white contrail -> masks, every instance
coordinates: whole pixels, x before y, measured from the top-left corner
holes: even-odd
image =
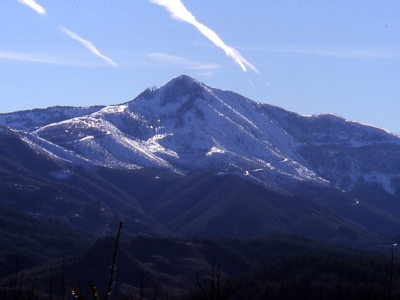
[[[259,73],[259,71],[250,63],[245,59],[242,56],[238,51],[231,47],[225,44],[219,36],[212,30],[203,24],[197,21],[195,17],[187,9],[180,0],[150,0],[150,2],[164,7],[170,12],[173,18],[182,21],[186,22],[192,25],[196,28],[206,37],[218,47],[224,50],[227,56],[231,57],[235,62],[239,64],[243,71],[247,71],[246,66],[255,72]]]
[[[330,57],[338,58],[359,59],[400,59],[400,52],[393,52],[383,51],[369,50],[339,49],[323,49],[315,47],[298,47],[280,47],[258,48],[247,48],[251,50],[267,52],[286,53],[291,54],[291,53]]]
[[[62,27],[62,31],[70,37],[75,40],[79,42],[91,52],[105,61],[109,64],[113,66],[117,66],[117,64],[112,60],[101,53],[91,42],[84,39],[77,34],[71,31],[64,27]],[[16,0],[25,5],[26,5],[40,14],[47,14],[44,8],[35,2],[35,0]],[[21,55],[21,56],[16,55],[12,58],[15,60],[19,60],[36,61],[40,62],[41,60],[37,60],[33,57]],[[4,54],[2,58],[7,58]]]
[[[117,66],[117,64],[112,60],[104,55],[90,42],[84,39],[75,33],[63,27],[62,29],[64,33],[65,33],[73,39],[79,42],[91,52],[95,55],[101,58],[107,62],[109,64],[113,66]]]
[[[19,2],[25,5],[26,5],[37,12],[37,13],[42,14],[46,14],[46,12],[44,8],[38,4],[33,0],[16,0]]]

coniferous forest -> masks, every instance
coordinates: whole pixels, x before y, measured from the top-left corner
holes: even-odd
[[[3,247],[1,251],[1,286],[0,299],[205,299],[396,299],[400,294],[400,263],[395,245],[379,251],[352,249],[315,241],[290,234],[274,234],[258,238],[225,239],[172,237],[168,238],[141,236],[124,238],[122,222],[116,225],[116,233],[96,240],[88,236],[77,236],[55,223],[34,228],[30,238],[17,239],[18,235],[1,235],[2,244],[13,243],[15,248]],[[12,224],[17,231],[23,222],[30,222],[28,218]],[[51,229],[54,234],[50,235],[45,231],[45,227]]]

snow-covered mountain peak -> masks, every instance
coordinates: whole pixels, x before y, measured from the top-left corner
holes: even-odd
[[[172,79],[164,85],[158,88],[153,87],[146,90],[130,103],[134,107],[137,102],[141,102],[145,99],[152,103],[147,103],[147,106],[151,105],[161,107],[178,107],[186,102],[190,99],[193,100],[193,98],[203,98],[203,93],[207,93],[206,89],[207,86],[193,78],[185,75],[180,76]],[[142,103],[139,105],[143,105]]]
[[[62,158],[62,147],[67,152],[69,161],[72,154],[98,165],[127,168],[166,168],[176,172],[189,173],[207,171],[235,173],[272,186],[282,185],[288,182],[306,181],[322,185],[330,184],[345,189],[354,188],[361,179],[368,182],[375,180],[392,194],[400,191],[400,170],[400,141],[399,137],[377,128],[346,120],[338,115],[330,114],[311,116],[304,116],[273,106],[256,102],[233,92],[212,88],[186,75],[182,75],[171,80],[161,87],[147,89],[133,100],[122,104],[76,111],[70,108],[52,115],[53,110],[43,111],[40,115],[45,119],[37,129],[39,122],[30,122],[36,125],[23,138],[32,145],[43,147],[49,153],[57,148],[57,157]],[[7,124],[15,124],[20,115],[8,115]],[[37,119],[37,115],[26,112],[24,124],[29,124],[30,117]],[[54,119],[59,115],[63,116],[61,120]]]
[[[203,87],[207,86],[203,83],[192,77],[183,74],[183,75],[178,76],[173,78],[167,82],[167,83],[160,87],[161,90],[168,89],[175,90],[173,89],[178,90],[183,94],[191,93],[196,87]]]
[[[188,76],[183,75],[173,79],[158,89],[148,89],[133,100],[124,104],[105,107],[88,115],[45,126],[34,132],[38,136],[87,158],[100,165],[118,166],[155,167],[169,168],[175,171],[194,172],[201,170],[209,170],[236,173],[273,186],[275,177],[288,177],[297,180],[308,180],[326,184],[327,181],[308,168],[296,154],[293,147],[298,143],[263,112],[263,106],[235,93],[211,88]]]

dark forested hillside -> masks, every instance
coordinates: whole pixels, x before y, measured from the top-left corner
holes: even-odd
[[[5,130],[0,137],[0,203],[43,220],[55,218],[69,226],[81,229],[92,235],[100,235],[110,233],[110,224],[123,220],[126,224],[125,231],[127,236],[138,234],[225,237],[254,237],[276,232],[290,232],[316,239],[350,245],[366,246],[383,242],[381,232],[382,228],[391,228],[390,236],[400,232],[400,221],[362,204],[355,206],[353,198],[345,193],[320,191],[314,193],[310,186],[297,196],[293,194],[283,194],[269,190],[264,186],[235,175],[206,172],[184,176],[157,169],[147,169],[133,170],[102,168],[87,168],[66,163],[62,166],[39,154],[22,142],[19,136]],[[374,227],[368,220],[375,217]],[[358,222],[351,221],[358,218]]]
[[[396,252],[392,261],[390,247],[379,253],[341,248],[291,235],[274,234],[263,238],[243,239],[200,239],[139,237],[120,242],[118,249],[115,283],[111,299],[123,299],[123,295],[131,299],[137,299],[142,295],[147,299],[213,299],[200,294],[207,293],[221,294],[219,299],[361,299],[387,299],[389,294],[393,297],[400,295],[400,266]],[[100,295],[104,295],[108,282],[116,238],[111,236],[99,240],[81,255],[72,259],[68,257],[63,266],[59,261],[37,269],[26,271],[27,285],[35,283],[38,288],[37,294],[43,293],[48,295],[51,281],[52,297],[62,297],[63,292],[75,288],[83,295],[90,297],[90,285],[94,285]],[[212,293],[212,284],[215,289]]]
[[[61,260],[62,256],[68,256],[82,252],[94,242],[94,238],[86,232],[71,228],[61,220],[55,218],[43,219],[32,215],[28,215],[3,205],[0,205],[0,277],[4,277],[14,267],[16,256],[20,256],[22,259],[20,268],[28,269],[44,265],[55,260]]]

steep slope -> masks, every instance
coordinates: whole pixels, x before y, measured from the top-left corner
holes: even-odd
[[[112,170],[105,168],[99,170],[99,175],[109,182],[123,189],[137,200],[143,210],[171,231],[184,235],[226,237],[262,236],[272,232],[293,232],[315,239],[345,244],[360,245],[369,245],[396,236],[400,231],[400,222],[398,214],[382,210],[363,202],[357,203],[351,195],[333,188],[329,189],[325,188],[318,189],[314,186],[303,186],[297,194],[305,197],[281,194],[267,189],[263,185],[257,184],[239,176],[206,172],[182,177],[154,170],[137,171]]]
[[[349,191],[360,198],[378,206],[393,209],[393,202],[399,202],[400,190],[400,137],[382,129],[346,120],[335,115],[324,115],[305,117],[277,108],[269,111],[269,115],[283,128],[300,143],[297,148],[298,153],[307,161],[312,169],[322,177],[328,180],[335,186],[343,190]],[[396,212],[400,213],[397,207]]]
[[[259,185],[232,175],[199,174],[184,179],[161,195],[150,211],[151,215],[172,230],[188,236],[237,237],[262,236],[276,232],[287,232],[299,234],[315,239],[344,244],[365,245],[376,239],[376,235],[362,227],[339,217],[323,207],[301,197],[283,195],[266,189]],[[386,225],[400,232],[400,223],[387,221]]]
[[[147,89],[133,100],[119,105],[81,109],[68,108],[59,122],[55,122],[51,114],[44,118],[39,129],[13,121],[12,113],[6,123],[14,126],[12,131],[38,155],[46,158],[60,169],[53,174],[73,174],[64,184],[73,185],[78,184],[80,190],[89,193],[92,201],[99,197],[104,205],[114,211],[124,210],[125,216],[146,225],[144,232],[159,232],[200,235],[225,236],[258,235],[275,230],[303,233],[309,236],[330,239],[355,238],[362,240],[373,234],[395,235],[400,232],[400,137],[381,129],[346,120],[335,115],[303,116],[270,105],[258,103],[232,92],[213,88],[185,75],[173,79],[160,88]],[[26,112],[24,124],[37,124],[37,116]]]
[[[0,204],[43,220],[56,219],[66,225],[84,230],[93,234],[101,235],[109,233],[109,224],[122,219],[127,220],[127,226],[129,234],[136,234],[142,231],[161,234],[168,232],[163,226],[144,212],[135,198],[128,194],[122,189],[106,181],[93,170],[71,165],[57,164],[52,160],[31,148],[15,133],[7,129],[0,127]],[[140,223],[134,221],[140,219]]]

